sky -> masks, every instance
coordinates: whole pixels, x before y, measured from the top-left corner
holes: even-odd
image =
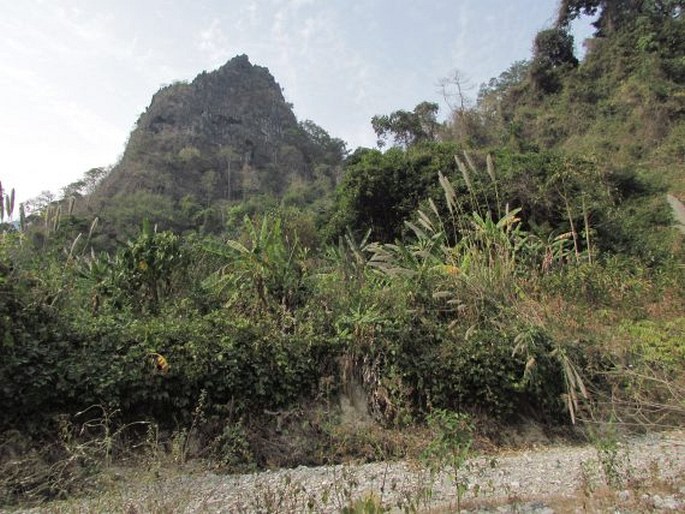
[[[130,131],[158,88],[179,80],[192,80],[199,72],[214,70],[236,55],[247,54],[252,63],[269,68],[300,120],[310,119],[347,143],[349,149],[376,145],[370,117],[402,109],[410,110],[424,100],[439,102],[443,113],[448,110],[439,91],[438,82],[458,70],[474,98],[479,85],[506,70],[514,61],[530,58],[534,34],[552,25],[559,0],[48,0],[0,0],[0,181],[5,189],[16,188],[18,203],[49,189],[59,197],[62,187],[79,179],[89,168],[114,165],[123,152]],[[577,52],[582,52],[582,40],[592,32],[585,21],[574,27]]]

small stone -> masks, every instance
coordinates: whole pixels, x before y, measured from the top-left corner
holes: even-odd
[[[531,513],[540,514],[554,514],[555,511],[546,505],[542,502],[538,501],[539,502],[534,502],[529,504],[528,506]]]
[[[654,508],[662,510],[670,510],[677,511],[684,506],[672,496],[668,496],[663,498],[657,495],[652,498],[652,501]]]
[[[630,491],[627,490],[623,490],[618,493],[618,497],[619,501],[624,502],[628,502],[630,499],[630,495],[631,497]]]

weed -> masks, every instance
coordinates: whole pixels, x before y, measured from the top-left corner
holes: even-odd
[[[341,511],[342,514],[378,514],[389,511],[387,508],[383,507],[381,499],[377,497],[374,493],[368,493],[362,497],[354,500],[351,504],[344,507]]]
[[[424,461],[435,474],[445,466],[450,466],[457,500],[457,511],[461,512],[461,501],[469,486],[468,478],[464,477],[463,472],[468,465],[467,460],[470,455],[473,438],[474,427],[469,416],[463,413],[452,412],[438,409],[432,412],[428,418],[428,423],[435,433],[435,437],[429,444],[424,454]]]
[[[612,420],[607,423],[600,424],[596,427],[588,426],[588,436],[595,449],[597,462],[599,466],[599,473],[603,478],[604,483],[608,486],[614,489],[622,488],[629,479],[631,472],[629,452],[621,442],[616,423]],[[588,464],[588,471],[588,473],[590,469]]]
[[[268,514],[286,512],[298,513],[315,512],[321,508],[315,495],[309,493],[302,484],[292,479],[290,475],[286,475],[278,485],[273,486],[267,483],[259,486],[257,492],[253,495],[249,504],[249,511]]]

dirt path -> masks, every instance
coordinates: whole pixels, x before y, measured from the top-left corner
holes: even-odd
[[[685,205],[681,202],[674,196],[670,194],[667,195],[667,200],[673,211],[676,221],[676,225],[681,232],[685,234]]]

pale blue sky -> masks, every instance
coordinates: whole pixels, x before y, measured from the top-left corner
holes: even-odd
[[[535,33],[553,24],[558,0],[165,0],[0,0],[0,179],[5,187],[15,187],[21,201],[49,188],[55,193],[93,167],[114,164],[121,154],[131,128],[159,86],[178,80],[189,80],[204,70],[211,71],[236,55],[246,53],[252,62],[270,68],[300,120],[311,119],[348,143],[349,148],[375,145],[369,119],[376,114],[412,108],[422,100],[441,101],[437,81],[458,68],[475,87],[506,69],[513,61],[529,58]],[[576,29],[577,48],[589,31],[585,25]]]

